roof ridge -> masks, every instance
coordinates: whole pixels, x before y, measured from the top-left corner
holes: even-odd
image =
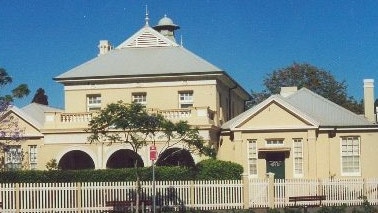
[[[31,103],[21,108],[21,110],[23,110],[30,107],[31,106],[35,105],[35,106],[39,108],[43,111],[45,112],[48,111],[63,111],[63,109],[57,108],[50,106],[34,102]]]

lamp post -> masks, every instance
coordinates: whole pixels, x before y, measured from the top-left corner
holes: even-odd
[[[150,159],[152,162],[152,175],[153,191],[153,213],[157,212],[156,211],[156,194],[155,177],[155,161],[157,157],[157,154],[156,147],[157,146],[154,145],[150,146]]]

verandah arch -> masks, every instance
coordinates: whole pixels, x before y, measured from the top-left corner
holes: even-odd
[[[183,166],[192,167],[195,165],[194,160],[191,154],[188,150],[179,148],[170,148],[161,153],[156,163],[157,166]]]
[[[58,166],[63,170],[71,170],[90,169],[95,169],[95,165],[93,160],[88,154],[83,151],[77,150],[72,150],[74,151],[70,151],[63,155],[59,162]]]
[[[140,155],[133,151],[128,149],[120,149],[112,154],[107,161],[106,166],[106,168],[133,168],[135,160],[136,160],[138,168],[139,167],[144,167],[144,164],[142,159],[140,156]]]

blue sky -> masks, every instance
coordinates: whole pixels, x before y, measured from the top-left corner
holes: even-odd
[[[378,95],[378,53],[378,1],[352,1],[292,0],[282,1],[248,0],[241,1],[203,0],[177,1],[169,0],[146,0],[142,1],[130,0],[105,1],[101,0],[66,1],[33,0],[13,1],[0,0],[0,67],[5,68],[14,79],[13,87],[20,83],[27,83],[32,91],[28,97],[15,103],[20,108],[30,102],[37,89],[41,87],[45,89],[51,106],[64,108],[63,86],[52,80],[56,76],[98,55],[98,40],[108,39],[115,47],[144,26],[145,4],[149,7],[150,25],[154,26],[166,14],[182,28],[176,32],[178,41],[182,37],[183,44],[186,48],[227,72],[247,90],[261,91],[263,87],[263,79],[274,70],[285,67],[295,62],[306,62],[331,72],[338,81],[345,80],[348,86],[348,94],[358,99],[362,98],[364,78],[372,78],[376,80],[375,94]]]

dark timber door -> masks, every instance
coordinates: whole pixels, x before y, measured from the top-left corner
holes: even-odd
[[[269,152],[271,153],[266,153],[266,163],[267,173],[273,173],[275,174],[274,178],[277,179],[285,179],[285,153],[281,152]]]

